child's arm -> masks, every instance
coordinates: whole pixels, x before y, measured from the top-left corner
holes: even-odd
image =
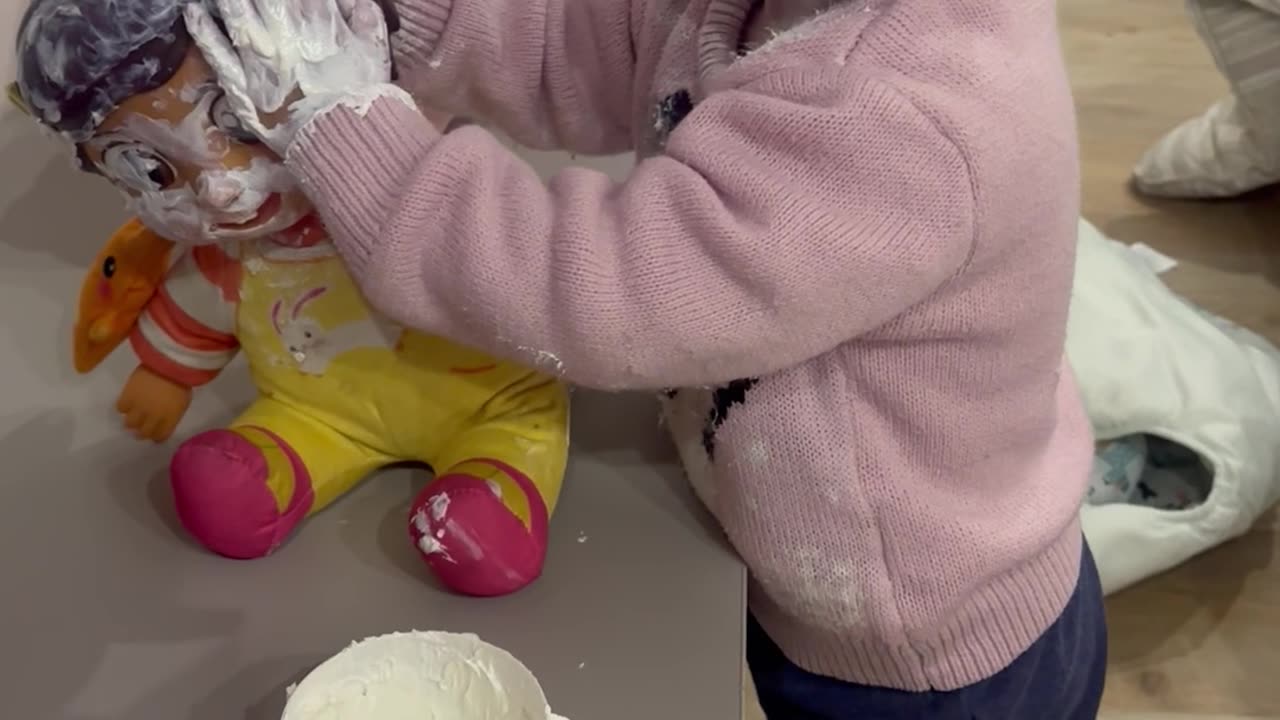
[[[379,100],[364,116],[342,108],[316,119],[288,154],[365,292],[375,305],[408,325],[522,360],[552,359],[568,380],[588,386],[637,389],[701,385],[778,370],[814,357],[885,323],[936,291],[959,271],[969,258],[975,230],[973,192],[966,159],[954,142],[900,92],[874,80],[814,81],[812,70],[771,74],[760,93],[724,91],[696,108],[671,137],[664,156],[644,161],[623,184],[587,169],[568,169],[544,186],[534,171],[482,130],[464,128],[442,138],[418,113],[399,102]],[[767,96],[833,86],[846,88],[842,96],[808,104]]]
[[[140,437],[160,442],[171,434],[188,407],[192,388],[208,383],[234,358],[239,346],[234,334],[235,304],[220,277],[229,265],[218,249],[202,247],[185,253],[170,271],[156,294],[144,309],[129,339],[140,363],[123,390],[116,406],[127,427]]]
[[[565,149],[586,154],[616,153],[630,149],[634,63],[631,0],[393,0],[403,27],[391,39],[400,85],[429,104],[454,115],[480,117],[495,124],[526,146],[542,149]]]

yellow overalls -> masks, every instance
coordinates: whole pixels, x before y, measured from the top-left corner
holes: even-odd
[[[410,532],[429,565],[454,589],[474,594],[501,594],[531,581],[540,572],[547,519],[558,498],[567,459],[568,396],[566,387],[554,378],[435,337],[399,328],[369,308],[329,244],[292,249],[261,242],[245,244],[235,268],[212,272],[205,262],[201,274],[238,287],[234,305],[234,333],[261,396],[227,429],[195,436],[178,450],[172,470],[179,511],[187,527],[210,548],[229,556],[256,557],[275,548],[302,518],[320,511],[380,466],[418,460],[434,469],[437,477],[418,498],[410,519]],[[264,509],[264,486],[274,504]]]

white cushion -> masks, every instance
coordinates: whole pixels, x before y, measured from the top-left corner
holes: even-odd
[[[1280,351],[1258,335],[1202,311],[1172,292],[1134,251],[1102,235],[1093,225],[1082,219],[1067,346],[1091,422],[1100,440],[1140,433],[1162,436],[1198,452],[1214,472],[1213,489],[1204,504],[1178,512],[1122,503],[1082,508],[1083,527],[1097,561],[1105,593],[1110,593],[1179,564],[1205,550],[1244,533],[1264,511],[1280,497]]]

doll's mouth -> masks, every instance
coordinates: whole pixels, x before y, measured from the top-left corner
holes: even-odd
[[[252,217],[247,220],[236,223],[218,223],[215,227],[221,230],[234,230],[238,231],[252,229],[271,220],[282,207],[282,196],[278,193],[272,193],[258,209]]]
[[[315,245],[326,237],[324,226],[316,215],[312,213],[307,215],[291,226],[277,233],[275,237],[277,244],[289,247],[301,248]]]

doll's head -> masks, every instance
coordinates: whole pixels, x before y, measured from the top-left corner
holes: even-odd
[[[279,159],[238,122],[212,72],[186,31],[182,7],[197,0],[33,0],[17,32],[18,82],[23,102],[40,122],[58,131],[75,144],[82,169],[103,175],[128,195],[132,209],[150,229],[178,243],[203,244],[264,237],[293,227],[311,213],[311,206]]]

